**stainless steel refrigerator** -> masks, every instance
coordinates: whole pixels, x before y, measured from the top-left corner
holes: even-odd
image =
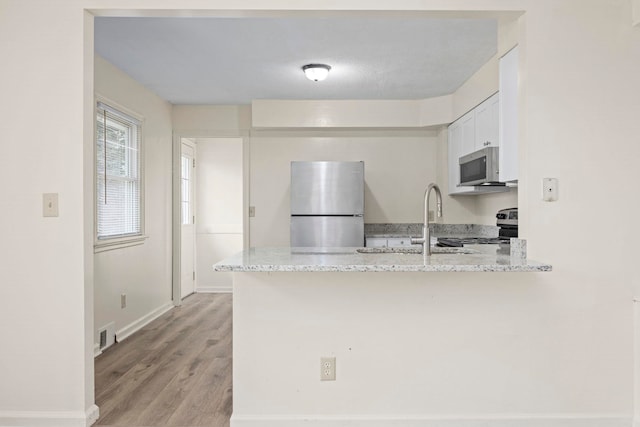
[[[360,247],[364,245],[364,162],[311,161],[293,161],[291,165],[291,233],[290,243],[292,247]]]

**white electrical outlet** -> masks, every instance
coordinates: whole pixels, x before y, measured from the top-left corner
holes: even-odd
[[[336,357],[321,357],[320,363],[321,367],[320,377],[321,381],[336,381]]]
[[[543,201],[558,201],[558,178],[543,178]]]

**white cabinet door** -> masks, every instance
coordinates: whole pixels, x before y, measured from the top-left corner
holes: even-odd
[[[499,94],[497,92],[474,109],[475,113],[475,150],[479,150],[488,146],[499,147]]]
[[[459,191],[457,185],[459,181],[459,165],[458,160],[460,156],[461,146],[462,129],[459,122],[455,122],[448,128],[448,184],[449,194],[454,194]]]
[[[492,192],[508,191],[507,187],[477,187],[469,186],[459,187],[459,161],[460,157],[489,146],[500,147],[501,130],[500,126],[501,102],[500,92],[493,95],[450,125],[448,135],[449,195],[474,195]],[[502,166],[500,176],[502,182]]]
[[[500,89],[499,93],[500,97],[499,119],[500,145],[499,155],[500,169],[500,180],[503,182],[513,182],[518,180],[518,75],[518,47],[516,46],[499,60],[499,85]]]
[[[411,238],[407,236],[408,237],[391,238],[387,239],[387,243],[388,247],[398,247],[417,246],[421,246],[419,245],[412,245],[411,242]]]
[[[370,238],[366,238],[365,243],[366,247],[387,247],[387,239],[385,238],[374,238],[368,237]]]
[[[460,179],[459,172],[459,158],[463,155],[467,154],[473,151],[473,144],[474,130],[470,128],[474,123],[472,112],[461,118],[449,126],[448,133],[448,191],[450,195],[466,193],[473,191],[475,187],[459,187],[458,184]]]
[[[473,152],[477,149],[475,148],[476,136],[476,125],[475,112],[476,111],[472,110],[460,118],[459,120],[461,128],[461,141],[460,156],[468,154]]]

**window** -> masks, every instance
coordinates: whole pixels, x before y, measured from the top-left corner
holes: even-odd
[[[181,160],[181,223],[184,225],[192,224],[191,203],[191,166],[192,160],[190,157],[182,155]]]
[[[96,231],[97,245],[106,240],[141,237],[143,233],[143,217],[141,151],[141,121],[103,103],[97,102],[96,143]]]

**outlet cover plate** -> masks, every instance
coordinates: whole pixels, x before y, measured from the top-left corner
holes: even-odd
[[[320,376],[321,381],[336,381],[336,357],[321,357],[321,361],[320,366],[321,367]]]

